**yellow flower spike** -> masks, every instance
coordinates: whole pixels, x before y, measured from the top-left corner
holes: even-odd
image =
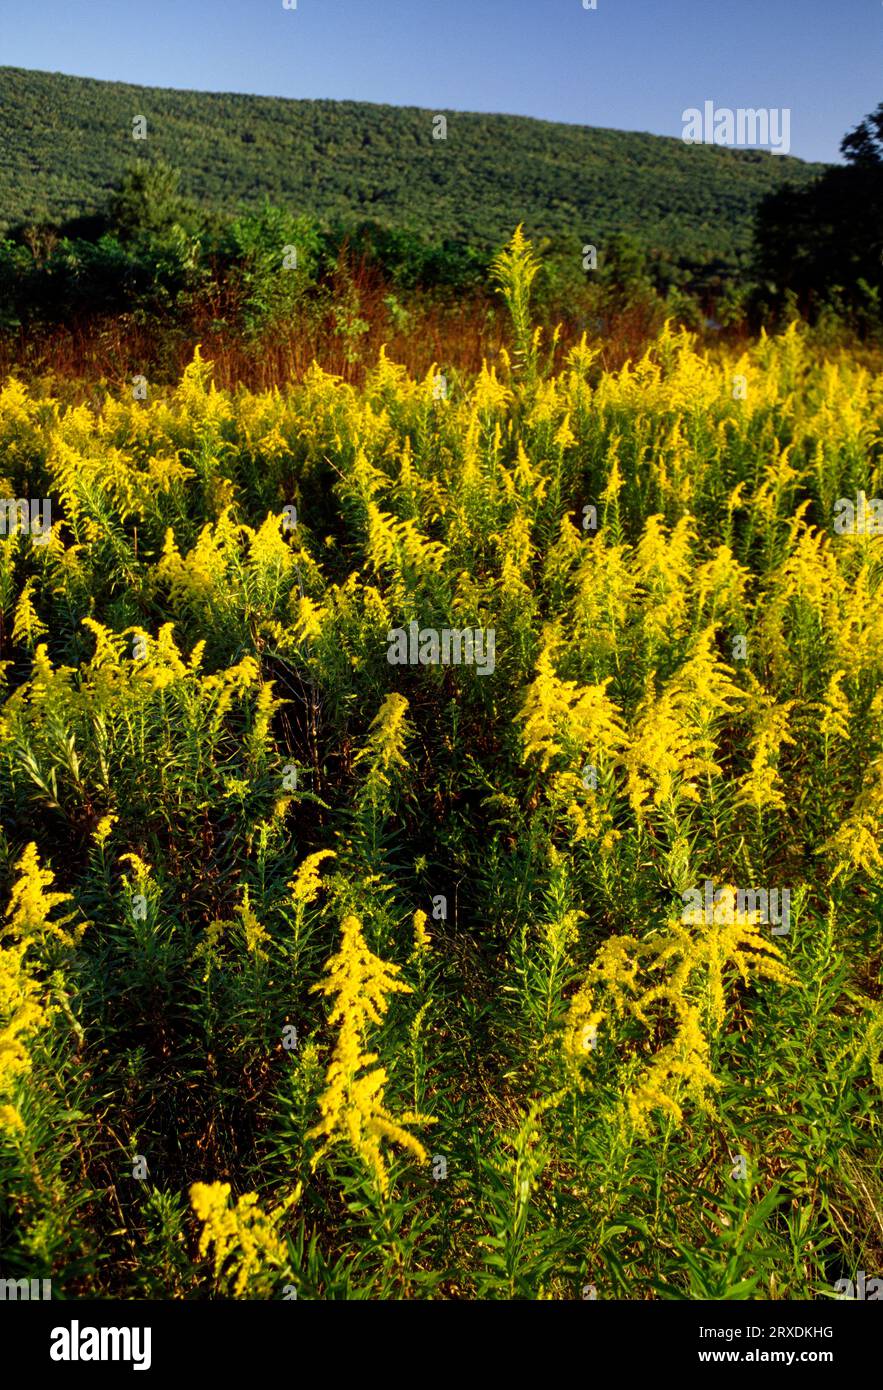
[[[825,739],[848,740],[849,736],[850,704],[847,697],[840,686],[847,672],[841,668],[835,672],[829,680],[821,710],[820,728]]]
[[[739,780],[738,804],[749,806],[758,812],[768,808],[783,810],[786,804],[780,781],[777,764],[782,746],[796,741],[787,731],[791,711],[799,704],[795,699],[778,704],[755,683],[751,697],[754,731],[751,745],[752,758],[750,771]]]
[[[637,710],[630,743],[626,756],[629,796],[634,814],[643,821],[649,813],[648,800],[652,792],[652,807],[674,810],[683,800],[698,802],[701,797],[696,778],[720,775],[721,770],[715,759],[715,725],[746,697],[731,679],[733,672],[712,650],[714,626],[705,630],[694,643],[690,656],[660,693],[655,690],[655,671],[647,675],[645,695]]]
[[[248,1293],[269,1294],[289,1265],[288,1253],[278,1227],[285,1214],[300,1198],[302,1185],[298,1184],[292,1193],[270,1212],[262,1210],[256,1193],[246,1194],[230,1205],[230,1183],[209,1183],[194,1183],[190,1189],[191,1207],[202,1225],[198,1248],[199,1257],[205,1258],[211,1253],[213,1260],[213,1277],[232,1292],[232,1297],[242,1297]]]
[[[128,644],[124,635],[112,632],[99,622],[90,618],[83,618],[81,624],[92,632],[96,639],[96,648],[90,664],[92,670],[108,669],[115,672],[120,669],[124,653]]]
[[[880,835],[883,824],[883,758],[877,758],[870,764],[861,790],[836,832],[822,847],[834,859],[834,867],[828,883],[833,882],[850,869],[859,869],[869,875],[874,875],[883,862],[879,846]]]
[[[431,937],[426,928],[428,918],[425,911],[418,909],[413,916],[413,923],[415,950],[417,954],[422,954],[431,949]]]
[[[544,635],[544,644],[537,662],[535,679],[529,687],[522,707],[516,718],[525,725],[522,734],[524,763],[536,754],[540,755],[540,772],[546,772],[553,758],[563,758],[572,764],[578,758],[592,754],[601,757],[613,756],[624,747],[624,733],[618,708],[605,694],[612,677],[592,686],[579,686],[576,682],[563,680],[555,673],[554,655],[560,644],[560,636],[550,627]]]
[[[50,914],[61,904],[73,902],[72,894],[46,891],[53,882],[52,871],[40,867],[36,844],[32,842],[27,845],[15,867],[20,875],[13,887],[10,903],[6,913],[7,929],[12,936],[21,941],[41,940],[51,935],[68,947],[76,945],[82,937],[86,923],[70,928],[76,914],[71,913],[64,917],[51,920]]]
[[[119,818],[117,815],[109,814],[100,819],[93,833],[93,840],[100,849],[103,849],[104,845],[112,832],[114,825],[118,822]]]
[[[51,1018],[51,1011],[43,1001],[38,983],[31,975],[26,957],[28,942],[21,943],[10,947],[0,947],[0,1098],[3,1102],[4,1128],[10,1131],[21,1131],[24,1127],[17,1105],[11,1103],[19,1082],[31,1069],[31,1059],[27,1045],[31,1037],[47,1027]]]
[[[143,883],[152,874],[152,866],[144,861],[137,853],[131,852],[127,852],[120,855],[118,859],[119,863],[128,862],[134,871],[136,878],[139,883]]]
[[[328,609],[324,607],[307,596],[295,596],[293,600],[294,620],[292,634],[293,641],[299,642],[310,642],[322,635],[324,621],[328,615]]]
[[[368,770],[365,781],[365,793],[372,799],[379,799],[390,787],[394,769],[408,770],[408,763],[403,753],[411,730],[407,718],[408,702],[406,698],[396,693],[391,693],[385,699],[370,726],[366,745],[355,755],[354,766],[367,762]]]
[[[710,1109],[710,1095],[720,1084],[709,1069],[710,1045],[702,1025],[703,1011],[713,1032],[719,1032],[726,1020],[727,974],[735,971],[746,984],[761,978],[786,987],[797,983],[778,947],[761,932],[757,913],[738,909],[736,889],[727,885],[717,896],[710,922],[701,908],[683,920],[669,920],[665,929],[643,940],[628,936],[609,938],[603,943],[583,983],[570,1002],[563,1040],[564,1052],[571,1062],[586,1061],[593,1053],[600,1024],[631,1016],[653,1035],[668,1014],[671,1018],[672,1036],[655,1054],[650,1067],[625,1096],[624,1108],[634,1128],[643,1135],[651,1131],[654,1111],[663,1110],[679,1123],[683,1116],[680,1101],[686,1094],[702,1108]]]
[[[24,1123],[19,1112],[13,1105],[0,1105],[0,1131],[12,1135],[24,1133],[25,1129]],[[0,1086],[2,1086],[2,1040],[0,1040]]]
[[[33,604],[31,596],[36,585],[36,579],[31,577],[26,582],[20,594],[15,608],[11,635],[13,641],[33,649],[39,638],[48,633],[48,627],[39,617]]]
[[[373,1175],[382,1195],[388,1190],[388,1173],[382,1149],[383,1139],[405,1148],[423,1163],[427,1156],[423,1145],[403,1127],[410,1123],[434,1124],[434,1118],[409,1111],[397,1122],[384,1106],[384,1090],[388,1075],[382,1066],[375,1066],[377,1054],[367,1050],[367,1037],[370,1024],[380,1025],[393,993],[412,993],[411,988],[399,979],[399,967],[382,961],[367,949],[359,919],[351,914],[342,921],[340,950],[325,965],[326,980],[312,987],[313,991],[336,998],[328,1019],[329,1025],[339,1025],[337,1038],[326,1076],[326,1088],[319,1101],[322,1120],[307,1134],[324,1140],[311,1162],[314,1169],[331,1147],[345,1139]]]
[[[27,1047],[31,1038],[48,1027],[55,1011],[46,987],[41,985],[32,973],[32,965],[40,965],[39,952],[52,937],[68,947],[78,944],[88,924],[84,922],[72,927],[74,913],[52,919],[56,908],[73,900],[69,894],[48,891],[53,881],[52,872],[41,868],[35,844],[26,847],[16,865],[19,875],[14,884],[5,917],[6,927],[2,935],[12,938],[12,945],[0,945],[0,1103],[0,1131],[13,1136],[24,1131],[24,1124],[15,1097],[20,1081],[31,1069],[31,1057]]]
[[[318,896],[322,886],[319,873],[320,866],[325,859],[336,857],[336,852],[327,849],[318,851],[306,857],[297,869],[294,879],[290,881],[288,885],[295,903],[306,905],[313,902]]]
[[[258,919],[251,906],[249,887],[246,883],[243,888],[241,901],[234,910],[239,919],[244,934],[246,947],[249,954],[253,954],[258,960],[269,960],[267,952],[263,950],[263,944],[271,940],[270,936]]]

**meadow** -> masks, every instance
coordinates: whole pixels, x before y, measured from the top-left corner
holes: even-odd
[[[710,348],[669,321],[642,355],[607,369],[600,339],[561,345],[534,326],[529,299],[538,262],[519,231],[493,266],[510,325],[508,347],[474,373],[441,364],[415,377],[383,350],[360,384],[319,367],[266,391],[219,387],[198,348],[178,385],[59,394],[11,375],[0,388],[0,493],[10,501],[0,542],[0,1261],[6,1277],[52,1278],[53,1297],[315,1299],[827,1299],[840,1280],[883,1271],[881,916],[883,912],[883,544],[860,499],[883,496],[883,371],[855,350],[821,351],[804,328]],[[51,503],[51,527],[30,526],[30,501]],[[865,524],[834,527],[850,498]]]

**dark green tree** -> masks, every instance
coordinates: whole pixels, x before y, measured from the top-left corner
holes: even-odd
[[[163,237],[177,226],[192,234],[199,229],[199,214],[195,205],[181,194],[181,172],[162,160],[150,162],[139,160],[129,166],[111,200],[109,209],[111,228],[124,242],[146,236]]]
[[[618,232],[611,235],[606,244],[600,247],[598,280],[605,293],[605,302],[610,311],[621,312],[629,307],[655,299],[654,288],[649,274],[646,251],[637,239],[629,233]]]
[[[880,297],[883,290],[883,103],[842,139],[840,148],[846,163],[831,167],[806,188],[786,187],[762,200],[756,222],[756,270],[760,284],[758,306],[780,308],[791,303],[814,320],[823,312],[836,312],[864,331],[881,328]]]

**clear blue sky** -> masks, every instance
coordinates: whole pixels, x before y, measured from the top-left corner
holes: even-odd
[[[717,106],[791,108],[791,153],[807,159],[835,160],[841,136],[883,99],[883,2],[877,0],[597,0],[596,11],[584,11],[581,0],[297,0],[296,10],[285,10],[281,0],[0,0],[0,64],[154,85],[296,97],[355,99],[434,108],[514,113],[576,123],[681,136],[681,111],[712,99]]]

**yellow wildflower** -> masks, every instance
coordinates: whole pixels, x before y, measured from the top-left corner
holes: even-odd
[[[104,845],[112,832],[114,825],[118,822],[119,816],[112,814],[108,814],[100,819],[93,833],[93,840],[100,849],[103,849]]]
[[[29,648],[33,647],[41,636],[48,632],[48,626],[39,618],[31,598],[36,582],[34,578],[29,578],[24,586],[19,596],[15,609],[11,635],[13,642],[21,643]]]
[[[245,939],[246,948],[248,952],[263,960],[268,959],[267,952],[262,949],[263,944],[270,941],[269,935],[258,919],[251,906],[249,886],[245,884],[242,891],[242,899],[235,909],[236,914],[239,918]]]
[[[317,898],[321,888],[319,872],[320,865],[325,859],[336,857],[335,852],[330,850],[320,850],[306,857],[299,866],[292,881],[287,885],[291,889],[293,901],[303,905],[311,903]]]
[[[521,710],[516,718],[523,723],[523,761],[527,762],[532,755],[540,754],[540,771],[545,772],[553,758],[563,758],[572,763],[584,755],[609,756],[623,746],[623,731],[618,708],[605,694],[611,678],[592,686],[580,686],[575,682],[560,679],[554,669],[553,658],[559,639],[553,631],[547,631],[543,648],[537,662],[536,676],[528,691]]]
[[[388,1190],[388,1176],[382,1148],[383,1140],[396,1143],[410,1151],[421,1163],[427,1156],[421,1143],[403,1127],[409,1123],[432,1123],[432,1118],[410,1111],[396,1121],[384,1106],[385,1068],[376,1065],[378,1054],[366,1051],[369,1024],[380,1024],[392,993],[411,993],[410,987],[398,978],[399,967],[384,962],[372,954],[365,943],[359,918],[349,914],[342,923],[340,951],[325,964],[326,980],[312,987],[314,991],[336,997],[327,1022],[340,1027],[326,1078],[326,1088],[320,1100],[321,1122],[309,1131],[309,1137],[323,1137],[325,1141],[312,1160],[314,1169],[330,1147],[346,1138],[373,1175],[382,1194]]]
[[[67,946],[77,945],[83,934],[86,923],[71,927],[74,917],[73,913],[53,921],[49,916],[57,906],[73,901],[71,894],[45,891],[53,881],[52,871],[40,867],[36,845],[30,842],[15,865],[21,875],[14,885],[6,916],[11,934],[21,941],[40,940],[52,935]]]
[[[419,954],[431,949],[431,937],[426,929],[427,915],[425,911],[418,909],[413,916],[413,923],[415,946],[415,951]]]
[[[371,724],[366,746],[355,755],[354,763],[368,762],[368,771],[365,783],[365,792],[371,800],[378,800],[384,790],[390,788],[393,769],[408,770],[408,764],[404,756],[404,748],[410,729],[406,716],[408,705],[407,698],[392,692],[385,699]]]
[[[230,1183],[215,1182],[210,1184],[194,1183],[190,1189],[191,1205],[202,1226],[197,1253],[204,1259],[213,1248],[213,1276],[225,1287],[232,1284],[232,1295],[239,1298],[248,1292],[270,1292],[281,1273],[290,1267],[285,1244],[277,1229],[283,1216],[300,1198],[301,1184],[271,1212],[263,1212],[256,1193],[245,1194],[230,1206]]]
[[[625,1097],[625,1108],[638,1133],[648,1133],[653,1111],[663,1108],[677,1121],[683,1117],[679,1098],[682,1088],[702,1107],[708,1107],[708,1093],[719,1085],[709,1069],[709,1042],[702,1028],[702,1013],[715,1033],[725,1024],[727,978],[735,971],[746,984],[761,978],[786,986],[797,983],[776,945],[759,931],[758,912],[739,909],[735,888],[728,886],[719,891],[708,922],[702,910],[668,922],[666,929],[641,941],[628,935],[605,940],[584,982],[571,1001],[564,1037],[565,1052],[573,1060],[586,1059],[594,1048],[599,1025],[630,1015],[655,1036],[661,1022],[660,1007],[673,1013],[674,1034],[655,1055],[649,1068]]]

